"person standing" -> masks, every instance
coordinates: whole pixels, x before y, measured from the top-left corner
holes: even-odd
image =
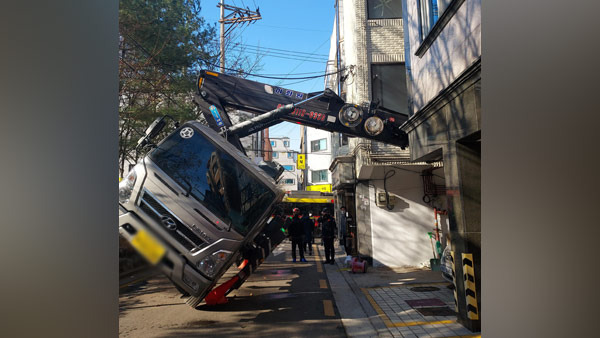
[[[302,220],[304,231],[304,243],[303,241],[304,248],[303,246],[304,252],[309,252],[309,255],[313,255],[312,244],[313,239],[314,223],[310,218],[309,214],[306,210],[303,215],[301,220]]]
[[[337,232],[337,228],[336,223],[333,217],[331,217],[330,212],[328,208],[324,208],[322,211],[322,216],[319,220],[321,223],[322,235],[322,239],[324,246],[325,257],[326,259],[324,263],[335,264],[334,257],[334,240],[336,236]]]
[[[289,224],[288,233],[290,237],[291,241],[292,249],[292,254],[293,262],[296,262],[296,247],[298,247],[300,258],[300,262],[306,262],[304,255],[303,245],[304,229],[303,223],[300,217],[300,210],[297,208],[293,208],[293,215]]]

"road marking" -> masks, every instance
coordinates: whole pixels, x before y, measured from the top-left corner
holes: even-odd
[[[331,300],[323,300],[324,312],[325,316],[335,316],[335,313],[333,308],[333,304]]]
[[[384,322],[387,327],[394,327],[394,325],[389,318],[368,292],[366,288],[361,288],[361,289],[372,306],[376,311]]]
[[[315,260],[316,264],[317,272],[323,272],[323,267],[321,263],[321,259],[320,257],[318,248],[315,248],[314,252],[316,257]]]
[[[395,323],[392,324],[393,327],[405,327],[410,326],[427,325],[446,324],[450,324],[458,322],[455,320],[444,320],[442,321],[417,321],[413,322]]]
[[[320,288],[322,289],[326,289],[328,288],[327,284],[325,280],[319,280]]]

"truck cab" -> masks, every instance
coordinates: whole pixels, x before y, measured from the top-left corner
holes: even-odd
[[[172,282],[191,296],[201,300],[232,263],[241,261],[241,248],[249,244],[258,234],[271,215],[276,202],[282,199],[284,193],[277,188],[276,182],[240,151],[226,141],[216,132],[198,122],[188,122],[179,127],[149,152],[133,169],[122,182],[119,192],[119,231],[147,260],[159,266]]]

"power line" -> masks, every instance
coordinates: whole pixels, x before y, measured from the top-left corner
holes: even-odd
[[[326,54],[320,54],[314,53],[302,52],[295,50],[280,49],[278,48],[259,46],[257,45],[243,44],[244,47],[249,47],[259,49],[273,50],[274,51],[289,53],[298,54],[305,54],[313,56],[322,56],[327,57],[330,55]]]
[[[294,82],[286,83],[282,85],[286,86],[293,85],[295,84],[307,82],[315,79],[305,79],[307,80],[302,80]]]
[[[249,51],[241,47],[234,46],[236,47],[230,47],[231,50],[248,53],[255,53],[259,56],[264,57],[271,57],[290,60],[297,60],[311,62],[321,63],[325,64],[330,60],[322,57],[313,57],[305,55],[296,55],[284,54],[276,52],[263,51],[257,50],[251,50]]]
[[[325,40],[320,46],[316,48],[313,52],[317,50],[327,42],[331,40],[329,38]],[[300,63],[290,71],[290,73],[297,69],[303,62]],[[339,73],[342,70],[339,70],[337,71],[327,75],[331,75]],[[303,79],[301,78],[297,78],[298,80]],[[289,79],[291,79],[290,77]],[[281,84],[281,81],[280,82]]]
[[[226,70],[240,74],[244,74],[244,75],[262,78],[274,79],[285,80],[293,80],[314,79],[324,77],[331,75],[334,75],[343,71],[347,68],[343,68],[334,72],[327,73],[323,73],[320,75],[301,77],[280,77],[268,76],[259,74],[249,73],[238,69],[224,68]],[[207,64],[217,68],[218,66],[211,62],[204,60]]]
[[[329,54],[310,53],[298,51],[282,49],[273,48],[247,44],[238,43],[228,48],[235,48],[244,50],[248,49],[254,52],[258,51],[259,52],[266,52],[281,55],[299,57],[305,57],[316,58],[323,59],[321,58],[327,59],[329,58]],[[212,41],[213,45],[218,45],[218,42]]]
[[[269,25],[257,24],[256,26],[260,27],[264,27],[275,28],[293,30],[306,31],[321,32],[325,32],[329,33],[329,31],[321,30],[307,29],[303,28],[287,27],[275,26]]]
[[[316,63],[322,64],[327,63],[328,60],[322,59],[313,59],[301,58],[297,58],[286,56],[281,56],[269,54],[262,54],[259,56],[264,57],[269,57],[287,60],[301,61],[305,62]]]
[[[340,69],[334,72],[326,73],[321,73],[320,75],[297,77],[284,77],[272,76],[260,74],[256,74],[247,72],[237,69],[233,69],[224,67],[223,69],[240,74],[244,74],[244,75],[262,78],[274,79],[283,80],[297,80],[314,79],[336,74],[342,72],[347,68]],[[129,39],[149,57],[153,57],[154,56],[132,37],[128,34],[125,34]],[[157,60],[154,64],[163,66],[173,69],[177,68],[174,65],[166,63],[167,62]],[[203,58],[198,59],[206,64],[216,68],[220,67],[219,65],[215,64],[211,61]],[[168,77],[172,78],[171,74],[167,74]],[[291,72],[287,74],[287,75],[291,75]],[[299,64],[295,69],[300,65]]]

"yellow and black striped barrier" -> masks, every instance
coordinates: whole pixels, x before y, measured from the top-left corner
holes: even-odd
[[[475,278],[473,258],[473,254],[462,253],[463,268],[464,286],[465,290],[467,311],[467,318],[473,320],[479,320],[479,315],[477,303],[477,298]]]

